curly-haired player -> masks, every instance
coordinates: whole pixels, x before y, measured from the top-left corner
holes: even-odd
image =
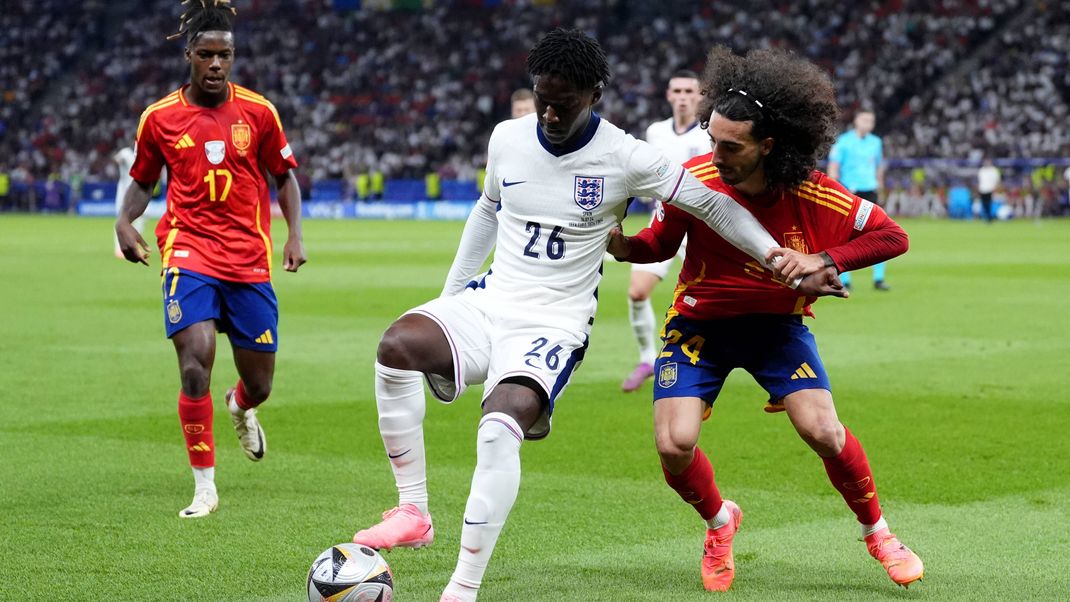
[[[215,445],[212,427],[213,407],[210,388],[218,330],[229,335],[239,379],[225,397],[242,449],[251,460],[260,461],[267,446],[255,409],[269,397],[274,376],[278,313],[272,282],[271,206],[266,176],[269,172],[277,184],[279,205],[290,229],[283,251],[284,269],[295,272],[305,261],[300,218],[300,193],[292,171],[297,165],[274,106],[262,96],[228,81],[235,52],[231,21],[234,11],[227,0],[186,0],[179,31],[168,39],[185,36],[191,82],[144,109],[136,135],[136,155],[130,174],[133,178],[115,227],[121,251],[127,260],[148,265],[148,246],[131,223],[143,213],[163,167],[168,169],[167,210],[155,228],[162,262],[162,286],[165,329],[177,352],[181,379],[178,410],[196,486],[192,503],[178,514],[184,518],[203,517],[216,510],[219,500],[214,479]]]
[[[463,602],[474,600],[497,540],[518,493],[521,474],[520,451],[522,442],[550,435],[550,419],[585,352],[597,305],[597,289],[609,231],[622,219],[630,196],[654,197],[687,208],[760,264],[778,244],[746,211],[726,195],[711,190],[651,146],[626,134],[592,111],[610,77],[606,57],[598,43],[579,30],[558,30],[546,34],[530,52],[527,64],[534,83],[535,113],[498,124],[490,138],[484,191],[467,221],[442,296],[405,313],[384,333],[377,350],[375,386],[380,431],[399,493],[398,506],[384,513],[382,522],[356,533],[353,541],[376,548],[419,547],[433,543],[434,533],[429,510],[423,434],[425,399],[422,382],[425,376],[435,397],[452,403],[469,384],[483,384],[482,416],[477,429],[476,464],[462,524],[458,562],[441,600]],[[487,274],[476,276],[493,246],[497,248]]]
[[[872,472],[860,443],[838,420],[829,382],[811,333],[801,320],[816,299],[782,284],[811,273],[837,284],[836,273],[886,260],[907,251],[908,235],[877,206],[854,195],[813,167],[831,142],[837,112],[831,81],[818,67],[781,50],[758,50],[741,57],[722,47],[711,51],[704,77],[701,114],[714,151],[686,162],[685,167],[711,189],[727,194],[751,212],[782,245],[767,256],[783,258],[771,270],[735,249],[703,224],[669,204],[646,229],[629,238],[614,230],[609,250],[617,259],[645,263],[672,258],[685,234],[689,241],[675,296],[662,331],[664,346],[655,366],[654,412],[656,445],[667,483],[700,514],[707,527],[701,571],[704,586],[709,590],[727,591],[736,573],[731,544],[743,517],[738,504],[722,498],[714,480],[712,465],[697,444],[701,428],[729,372],[742,367],[770,394],[769,411],[785,410],[796,431],[823,460],[827,474],[861,524],[867,547],[896,583],[905,586],[922,577],[923,562],[891,533],[881,512]]]

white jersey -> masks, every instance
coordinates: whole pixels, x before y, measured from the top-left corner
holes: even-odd
[[[646,141],[658,149],[674,163],[683,164],[693,157],[709,153],[711,148],[711,142],[706,130],[701,129],[696,121],[685,133],[677,133],[674,124],[674,119],[671,117],[665,120],[655,122],[647,128],[645,137]]]
[[[597,306],[597,292],[608,233],[624,216],[628,200],[635,196],[673,199],[684,180],[684,168],[647,144],[595,115],[572,149],[556,149],[543,139],[534,114],[499,124],[490,138],[484,196],[498,202],[496,246],[491,269],[474,292],[502,311],[514,313],[574,331],[588,332]]]
[[[113,160],[117,163],[119,179],[117,185],[115,201],[117,214],[121,207],[124,197],[132,182],[130,171],[135,158],[135,153],[133,149],[129,147],[124,147],[116,152],[113,156]]]

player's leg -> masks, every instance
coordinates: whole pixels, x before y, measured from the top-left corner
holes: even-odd
[[[886,274],[886,261],[873,265],[873,283],[875,290],[882,291],[889,291],[890,287],[886,282],[885,274]]]
[[[722,498],[715,482],[712,464],[698,444],[702,421],[710,416],[712,402],[717,398],[725,378],[734,365],[732,357],[737,355],[732,342],[740,338],[730,326],[726,332],[723,327],[732,321],[695,322],[676,316],[666,326],[665,346],[657,361],[654,394],[654,422],[655,442],[666,483],[687,503],[693,506],[704,522],[706,531],[701,567],[703,586],[710,591],[725,591],[730,588],[735,572],[732,542],[741,524],[742,512],[734,502]]]
[[[473,344],[463,337],[478,335],[475,328],[465,326],[463,308],[455,298],[436,299],[401,317],[390,326],[380,340],[375,367],[375,389],[379,428],[398,491],[398,506],[385,512],[381,522],[354,535],[354,542],[381,549],[397,547],[421,547],[433,541],[434,533],[428,501],[423,425],[426,410],[423,377],[436,378],[438,383],[451,383],[454,396],[463,388],[462,376],[453,359]],[[447,330],[457,336],[452,345]],[[456,347],[458,340],[463,347]]]
[[[192,503],[178,514],[183,518],[194,518],[206,516],[218,508],[218,495],[214,479],[215,450],[213,430],[213,405],[210,390],[211,373],[214,361],[216,331],[214,322],[210,320],[195,323],[174,334],[172,339],[178,358],[181,380],[181,388],[178,401],[178,411],[181,425],[195,482],[195,491]]]
[[[628,293],[629,301],[629,319],[639,350],[639,359],[634,369],[622,383],[621,387],[624,392],[636,391],[649,378],[653,375],[653,365],[657,355],[656,320],[649,297],[657,285],[666,275],[673,259],[667,261],[655,264],[632,264],[631,275]]]
[[[477,461],[465,510],[457,565],[441,599],[445,601],[467,602],[475,599],[498,538],[517,496],[521,477],[520,447],[524,439],[540,439],[548,435],[555,402],[567,386],[572,374],[581,362],[587,346],[587,336],[559,329],[500,321],[500,331],[493,336],[494,354],[488,366],[482,418],[477,431]]]
[[[768,320],[767,326],[757,334],[764,343],[765,351],[748,369],[773,398],[781,398],[789,419],[800,436],[822,459],[830,481],[857,517],[871,554],[880,560],[895,582],[904,585],[920,578],[923,570],[920,559],[904,546],[890,533],[882,516],[873,475],[861,444],[838,419],[828,378],[813,337],[799,317],[786,317]]]
[[[259,421],[257,408],[267,400],[272,390],[276,354],[279,344],[277,299],[270,282],[252,284],[240,283],[222,283],[221,288],[224,294],[222,315],[219,324],[220,330],[227,332],[233,352],[233,357],[239,377],[237,383],[226,392],[225,399],[240,444],[247,457],[253,461],[260,461],[266,452],[266,436]]]
[[[442,600],[461,602],[474,601],[499,536],[518,494],[521,476],[520,449],[526,432],[530,431],[539,419],[547,402],[546,392],[530,378],[519,377],[498,383],[484,401],[483,414],[477,433],[477,460],[464,513],[458,561],[449,583],[443,593]]]
[[[216,347],[216,320],[220,315],[220,296],[216,279],[173,267],[166,269],[161,282],[164,306],[165,329],[175,348],[179,365],[181,386],[178,402],[178,411],[195,483],[195,492],[192,504],[179,513],[179,517],[190,518],[205,516],[217,508],[218,500],[214,479],[214,438],[212,429],[213,409],[210,387]]]

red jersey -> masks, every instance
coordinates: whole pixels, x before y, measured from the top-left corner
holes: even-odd
[[[278,176],[297,166],[277,112],[267,98],[231,83],[227,100],[219,107],[207,108],[190,104],[183,95],[188,84],[146,108],[141,117],[136,136],[136,158],[129,174],[140,183],[151,183],[157,180],[164,165],[168,168],[167,209],[155,229],[164,269],[175,267],[188,269],[226,281],[256,283],[270,281],[272,247],[270,235],[270,197],[265,172]]]
[[[646,263],[672,258],[686,233],[688,239],[687,250],[669,314],[696,319],[717,319],[755,313],[812,315],[809,307],[817,298],[802,296],[774,277],[772,272],[713,232],[704,222],[671,205],[660,204],[652,224],[632,238],[628,261]],[[906,251],[907,234],[876,205],[853,195],[840,184],[818,171],[812,172],[810,178],[795,188],[778,193],[749,198],[721,180],[709,154],[690,159],[684,166],[711,189],[728,195],[751,212],[781,246],[805,253],[827,252],[842,271],[888,259]],[[880,234],[862,239],[856,238],[871,232]]]

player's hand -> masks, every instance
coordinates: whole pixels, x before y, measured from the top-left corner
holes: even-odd
[[[297,272],[300,266],[306,263],[307,259],[302,241],[298,238],[290,237],[287,241],[284,247],[284,270],[291,272]]]
[[[134,228],[132,224],[124,219],[121,219],[116,222],[115,229],[120,249],[125,259],[133,263],[141,263],[147,266],[150,248],[138,231]]]
[[[823,267],[818,271],[803,278],[796,290],[799,293],[809,297],[833,296],[844,298],[849,297],[849,293],[840,280],[837,271],[835,267]]]
[[[794,250],[780,247],[770,249],[766,256],[766,262],[772,265],[772,269],[776,276],[786,282],[791,282],[817,272],[825,267],[825,259],[819,254],[804,254]]]
[[[630,254],[630,243],[627,236],[625,236],[619,226],[615,226],[610,231],[608,235],[608,243],[607,250],[613,257],[619,261],[624,261],[626,257]]]

